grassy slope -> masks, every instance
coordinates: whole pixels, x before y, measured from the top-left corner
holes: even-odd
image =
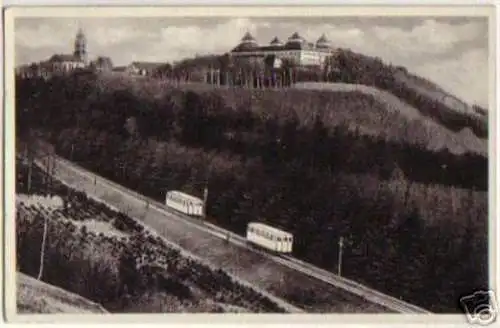
[[[61,288],[45,283],[25,274],[17,272],[17,307],[19,313],[77,313],[81,314],[102,313],[108,313],[103,307],[76,294],[67,291]]]
[[[405,85],[424,97],[438,102],[445,106],[458,112],[479,117],[486,117],[488,112],[481,108],[467,104],[466,102],[451,94],[433,82],[409,72],[406,68],[393,66],[384,63],[383,69],[397,81]],[[201,68],[208,68],[211,66],[218,67],[219,61],[218,56],[208,55],[194,58],[185,59],[179,66],[194,70]],[[343,49],[341,48],[336,50],[344,55],[358,57],[362,62],[373,62],[375,58],[357,53],[352,52],[350,49]]]
[[[487,154],[487,140],[478,138],[468,127],[459,132],[450,131],[429,117],[423,115],[415,108],[405,103],[390,93],[373,87],[362,85],[338,83],[320,83],[308,82],[306,83],[298,83],[294,86],[301,89],[316,90],[329,90],[332,92],[360,92],[366,95],[372,96],[390,112],[398,113],[408,121],[418,125],[422,128],[422,133],[427,133],[431,137],[428,141],[428,149],[433,150],[438,150],[442,148],[448,148],[453,153],[458,154],[469,151],[485,155]]]
[[[409,87],[430,98],[440,102],[444,105],[464,113],[475,115],[483,116],[488,113],[477,112],[474,108],[462,100],[446,91],[434,83],[423,78],[400,70],[399,70],[394,73],[395,78],[400,81],[405,83]]]
[[[329,129],[344,124],[364,134],[387,140],[400,141],[421,146],[432,151],[447,149],[454,154],[471,152],[487,156],[487,140],[478,138],[467,128],[457,132],[451,131],[431,118],[423,115],[416,109],[387,92],[369,86],[342,84],[326,84],[328,89],[315,83],[300,83],[295,86],[302,89],[278,89],[252,90],[236,88],[215,88],[205,84],[195,84],[173,85],[164,81],[123,76],[101,75],[98,79],[98,88],[105,93],[121,90],[131,90],[140,97],[146,99],[160,99],[167,94],[180,103],[181,96],[187,89],[200,93],[212,93],[223,98],[226,106],[235,110],[246,107],[263,117],[276,115],[281,120],[286,120],[292,112],[296,113],[301,124],[308,125],[312,123],[316,113],[320,114]]]

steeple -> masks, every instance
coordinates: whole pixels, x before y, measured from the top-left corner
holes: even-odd
[[[74,56],[85,63],[86,65],[87,61],[87,60],[86,38],[81,28],[79,28],[77,33],[76,36],[74,46]]]

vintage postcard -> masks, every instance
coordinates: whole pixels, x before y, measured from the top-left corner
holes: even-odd
[[[496,220],[496,164],[495,8],[491,6],[377,7],[330,6],[326,7],[93,7],[11,8],[5,12],[5,55],[6,107],[4,113],[5,277],[7,320],[15,322],[73,322],[324,323],[328,324],[351,323],[487,325],[497,321]]]

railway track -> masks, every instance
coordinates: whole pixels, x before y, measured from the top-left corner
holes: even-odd
[[[188,216],[167,207],[163,204],[90,172],[79,166],[69,161],[58,156],[54,156],[56,163],[73,173],[91,180],[98,181],[100,186],[105,186],[127,197],[131,197],[145,202],[152,208],[160,212],[170,219],[177,220],[181,220],[194,228],[199,229],[225,240],[229,234],[229,242],[234,245],[245,248],[280,264],[309,276],[327,283],[353,294],[361,297],[372,303],[377,304],[396,312],[410,314],[431,314],[431,312],[419,307],[375,290],[351,280],[339,276],[292,257],[285,255],[274,255],[258,249],[249,245],[244,237],[205,221]]]

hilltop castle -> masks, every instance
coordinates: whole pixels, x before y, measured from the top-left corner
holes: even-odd
[[[334,53],[335,49],[333,49],[330,42],[323,33],[315,43],[309,42],[305,39],[297,32],[292,34],[284,44],[278,37],[273,38],[268,45],[259,45],[254,37],[248,31],[243,37],[240,43],[229,53],[234,57],[265,57],[271,55],[275,55],[277,59],[282,59],[286,58],[291,60],[301,66],[323,66],[326,58]]]

